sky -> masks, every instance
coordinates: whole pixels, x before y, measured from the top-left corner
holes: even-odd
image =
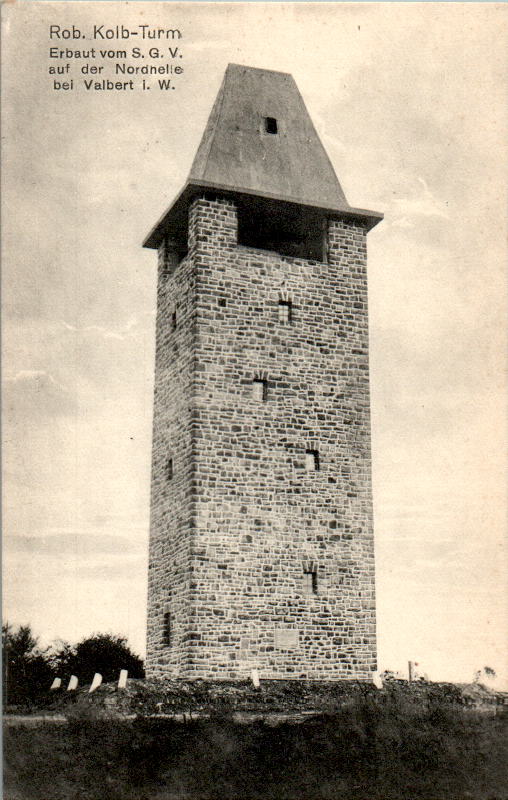
[[[432,679],[467,681],[484,665],[493,668],[507,689],[506,395],[506,202],[508,110],[506,106],[508,5],[491,3],[113,3],[16,3],[3,5],[3,566],[3,614],[13,625],[29,623],[45,645],[58,639],[74,642],[97,631],[125,635],[134,651],[144,655],[154,344],[156,254],[140,244],[184,183],[228,62],[291,72],[352,206],[382,210],[386,218],[369,235],[369,294],[373,462],[379,668],[405,671],[411,659]],[[54,91],[49,46],[89,48],[90,42],[49,41],[50,24],[87,31],[99,24],[179,28],[183,70],[172,91],[93,92],[84,88],[76,59],[71,64],[75,89]],[[106,46],[131,50],[131,43],[115,40]]]

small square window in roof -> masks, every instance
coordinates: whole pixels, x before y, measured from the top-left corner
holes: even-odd
[[[278,134],[278,128],[277,119],[273,117],[264,117],[265,128],[265,132],[272,134]]]

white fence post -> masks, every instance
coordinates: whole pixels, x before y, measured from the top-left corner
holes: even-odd
[[[126,688],[128,675],[128,671],[124,669],[120,670],[120,674],[118,682],[118,689],[124,689]]]
[[[101,685],[102,681],[102,675],[99,673],[95,673],[94,676],[93,680],[89,689],[89,693],[91,693],[94,691]]]

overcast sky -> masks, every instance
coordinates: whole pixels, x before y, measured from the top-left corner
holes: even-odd
[[[295,79],[351,205],[383,211],[386,219],[369,234],[369,283],[374,486],[380,668],[403,669],[412,658],[433,678],[467,680],[485,664],[506,675],[506,350],[507,4],[435,4],[250,4],[43,2],[4,4],[3,71],[4,119],[3,221],[4,391],[4,617],[16,624],[29,622],[45,644],[56,638],[74,641],[97,630],[125,634],[134,649],[144,655],[155,305],[155,252],[141,249],[141,241],[183,185],[228,62],[290,72]],[[74,63],[75,90],[55,93],[49,73],[49,24],[90,29],[94,24],[180,28],[184,71],[174,91],[86,92]],[[107,46],[130,49],[131,44],[114,41]]]

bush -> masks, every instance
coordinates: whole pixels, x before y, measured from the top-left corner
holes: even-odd
[[[131,651],[124,637],[107,634],[98,634],[84,639],[75,646],[62,642],[57,647],[41,649],[29,625],[20,626],[16,631],[6,622],[2,627],[3,661],[3,707],[18,707],[22,710],[51,709],[61,706],[64,701],[62,693],[50,692],[50,687],[55,677],[62,678],[62,689],[72,674],[78,677],[80,686],[91,682],[96,671],[101,674],[104,682],[117,680],[121,669],[127,669],[131,678],[144,678],[143,661]],[[65,702],[71,701],[72,695],[65,698]]]
[[[117,680],[121,669],[127,669],[131,678],[144,678],[143,661],[130,650],[125,637],[109,634],[95,634],[91,637],[87,637],[73,647],[66,643],[62,643],[52,656],[52,661],[54,672],[67,680],[72,673],[79,678],[80,684],[90,684],[96,671],[101,674],[104,682],[111,682]]]
[[[43,651],[39,648],[37,639],[33,634],[29,625],[21,626],[15,632],[8,623],[2,625],[3,665],[3,705],[16,705],[28,708],[35,704],[42,695],[47,694],[53,678],[53,672],[47,656],[47,651]]]

